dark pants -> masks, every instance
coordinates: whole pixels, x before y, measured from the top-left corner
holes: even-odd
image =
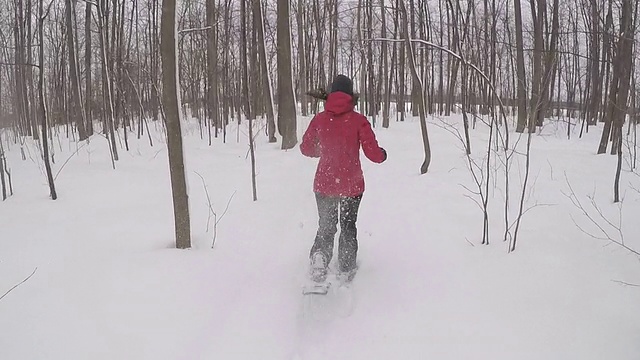
[[[316,194],[319,218],[319,227],[314,244],[311,249],[310,254],[311,255],[318,251],[322,252],[327,260],[327,265],[331,261],[338,220],[339,220],[341,232],[339,238],[338,258],[340,271],[349,271],[355,267],[358,248],[356,223],[359,206],[361,201],[362,195],[355,197],[330,197],[319,194]]]

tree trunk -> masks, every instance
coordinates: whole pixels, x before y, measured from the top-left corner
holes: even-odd
[[[252,192],[252,197],[253,201],[257,201],[257,195],[256,172],[256,167],[255,150],[254,141],[253,124],[254,122],[252,118],[248,119],[249,126],[248,133],[250,154],[251,168]]]
[[[295,99],[292,82],[291,53],[291,43],[289,13],[289,0],[277,0],[277,57],[278,79],[278,127],[282,140],[282,150],[292,149],[297,143],[296,112]]]
[[[49,148],[47,130],[47,118],[46,105],[44,91],[44,33],[43,29],[44,17],[44,0],[39,0],[39,20],[38,29],[40,42],[38,47],[39,57],[39,76],[38,83],[39,103],[40,101],[39,109],[41,124],[41,135],[43,154],[43,158],[45,165],[46,173],[50,191],[50,196],[52,200],[57,200],[57,194],[52,173],[49,154]]]
[[[240,20],[241,24],[240,29],[240,34],[241,40],[239,45],[240,47],[240,58],[241,64],[240,63],[242,90],[242,99],[244,111],[247,119],[252,118],[253,120],[252,109],[250,109],[249,94],[249,82],[247,60],[247,44],[246,13],[246,0],[240,0]]]
[[[207,33],[207,55],[206,59],[207,63],[207,93],[208,105],[207,110],[209,121],[209,127],[213,125],[216,130],[220,127],[218,89],[218,80],[217,76],[218,72],[217,66],[218,62],[217,29],[215,13],[215,0],[207,0],[206,5],[206,22],[208,26],[211,26]]]
[[[271,83],[271,79],[268,71],[266,50],[264,34],[264,24],[260,0],[253,0],[254,9],[253,7],[254,14],[257,18],[256,22],[257,26],[258,44],[258,52],[262,78],[261,82],[263,87],[263,93],[266,99],[265,99],[267,122],[267,135],[270,143],[274,143],[277,141],[276,136],[276,131],[272,90]]]
[[[622,151],[621,143],[622,141],[622,129],[629,109],[628,102],[631,84],[630,79],[632,75],[631,71],[633,66],[633,41],[635,34],[635,20],[634,11],[630,0],[623,0],[622,5],[620,25],[620,36],[616,48],[616,53],[614,58],[612,84],[607,115],[611,118],[607,121],[612,123],[613,131],[612,135],[613,145],[611,151],[612,155]],[[637,14],[637,5],[635,11]]]
[[[536,120],[538,111],[541,110],[542,100],[541,96],[542,80],[542,54],[544,50],[543,34],[544,22],[544,12],[546,9],[546,0],[540,0],[536,1],[530,1],[533,21],[534,35],[533,64],[531,98],[528,120],[528,132],[535,132]],[[535,5],[537,2],[537,9]]]
[[[163,0],[161,23],[161,43],[163,98],[166,119],[168,155],[172,189],[176,243],[177,249],[191,248],[189,206],[183,153],[182,134],[180,118],[179,84],[176,60],[176,41],[175,10],[176,4],[175,0]]]
[[[521,4],[520,0],[514,0],[515,19],[516,51],[517,77],[516,75],[518,118],[516,132],[522,132],[525,130],[527,123],[527,100],[526,79],[523,44],[523,30]]]
[[[6,171],[6,161],[4,147],[2,143],[2,141],[0,141],[0,185],[2,197],[2,201],[5,201],[7,198],[7,182],[5,177]]]
[[[397,104],[400,114],[400,121],[404,121],[406,114],[405,98],[406,92],[406,85],[405,81],[406,77],[405,73],[406,61],[405,50],[405,46],[399,46],[398,73],[398,84],[397,89],[398,95]],[[399,10],[396,13],[396,22],[399,23],[400,22],[399,15]],[[399,3],[404,0],[396,0],[396,9],[400,7]]]
[[[382,70],[380,76],[379,82],[383,89],[382,93],[384,94],[384,101],[382,109],[382,126],[385,128],[389,128],[391,82],[391,78],[389,68],[389,64],[387,46],[386,42],[381,42],[381,61],[380,66]],[[381,14],[381,37],[386,39],[386,17],[385,0],[380,0]]]
[[[306,66],[305,43],[304,39],[305,35],[304,26],[304,0],[298,0],[297,3],[297,17],[296,15],[298,34],[298,49],[299,91],[298,93],[300,98],[301,108],[301,114],[306,117],[308,113],[308,102],[305,97],[304,94],[308,87],[307,83]],[[262,45],[264,48],[264,43]]]
[[[105,132],[108,134],[110,142],[110,146],[112,153],[113,161],[118,161],[118,153],[115,138],[115,133],[114,129],[115,125],[113,99],[113,94],[111,84],[109,67],[110,67],[106,48],[108,41],[106,37],[106,27],[104,23],[104,15],[100,5],[98,7],[98,22],[100,41],[100,50],[102,63],[103,89],[105,95],[106,101],[105,107],[106,111]]]
[[[420,170],[421,174],[425,174],[428,170],[431,160],[431,153],[427,127],[426,122],[426,113],[424,97],[424,93],[422,89],[422,83],[415,64],[415,54],[412,43],[409,36],[408,16],[404,0],[399,0],[398,2],[400,6],[399,10],[402,12],[403,24],[403,31],[405,39],[405,43],[407,50],[407,55],[409,59],[410,68],[412,73],[414,86],[417,86],[418,93],[417,102],[412,105],[418,108],[420,119],[421,129],[425,154],[425,158]]]
[[[85,119],[87,136],[93,135],[92,106],[92,87],[91,83],[92,79],[92,46],[91,23],[92,12],[91,7],[92,6],[91,2],[86,2],[85,5],[85,110]]]
[[[78,69],[76,53],[75,34],[72,14],[75,14],[75,2],[71,0],[65,0],[65,18],[67,30],[67,45],[69,53],[69,70],[71,95],[69,101],[69,109],[71,117],[71,121],[75,122],[77,126],[80,140],[84,140],[88,137],[86,129],[86,125],[82,108],[82,102],[80,96],[80,84],[77,69]]]

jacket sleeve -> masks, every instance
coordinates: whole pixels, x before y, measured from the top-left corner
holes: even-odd
[[[301,153],[305,156],[315,158],[320,157],[320,148],[318,135],[317,122],[317,118],[318,117],[314,116],[303,136],[300,146]]]
[[[379,145],[377,141],[374,133],[368,120],[362,115],[362,124],[359,130],[359,137],[362,148],[366,157],[371,161],[375,163],[383,163],[386,159],[386,155],[383,149]]]

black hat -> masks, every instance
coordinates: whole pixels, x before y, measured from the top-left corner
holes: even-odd
[[[353,84],[352,80],[348,77],[344,75],[337,75],[334,80],[331,86],[331,93],[339,91],[347,94],[352,96],[354,95],[353,90]]]

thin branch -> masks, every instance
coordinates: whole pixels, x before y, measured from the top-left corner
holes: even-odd
[[[237,191],[234,191],[234,192],[229,199],[225,208],[225,209],[218,220],[217,219],[216,224],[220,221],[221,221],[223,217],[224,217],[228,210],[231,202],[233,198]]]
[[[570,215],[572,221],[577,228],[584,234],[594,239],[598,240],[605,241],[609,240],[609,238],[601,237],[596,236],[588,232],[581,227],[575,220],[573,216],[574,215]]]
[[[600,218],[605,221],[608,225],[615,229],[620,230],[616,225],[615,225],[606,217],[605,216],[600,208],[597,204],[595,200],[593,195],[587,195],[588,200],[589,199],[592,206],[596,211]]]
[[[98,4],[95,2],[94,2],[87,0],[79,0],[84,2],[86,2],[84,3],[90,4],[94,6],[98,7]]]
[[[1,296],[0,297],[0,301],[12,291],[19,286],[27,281],[34,275],[37,270],[37,267],[36,267],[31,274],[19,283],[15,285],[6,292]]]
[[[20,64],[16,63],[0,62],[0,66],[4,65],[5,66],[28,66],[33,67],[39,69],[40,66],[36,64],[26,63]]]
[[[217,225],[223,218],[227,212],[229,208],[231,202],[233,198],[237,191],[234,192],[229,199],[223,212],[219,218],[215,211],[211,202],[208,190],[205,179],[202,175],[195,171],[193,172],[200,177],[204,188],[208,203],[209,215],[207,221],[207,226],[206,230],[208,233],[211,219],[211,215],[212,213],[214,218],[213,222],[212,247],[214,247],[217,237]]]
[[[54,177],[54,180],[56,180],[60,173],[64,168],[69,161],[83,148],[89,143],[87,142],[85,142],[82,146],[78,147],[66,160],[61,166],[56,173]]]
[[[586,231],[576,223],[575,219],[571,216],[572,220],[579,230],[592,238],[600,240],[605,240],[617,245],[634,254],[640,257],[640,252],[624,244],[623,240],[618,240],[609,235],[609,233],[601,226],[599,222],[594,219],[584,207],[577,197],[569,181],[565,171],[565,178],[571,193],[568,195],[562,192],[565,196],[569,198],[573,205],[579,209],[587,219],[599,229],[606,238],[600,238]],[[616,230],[621,236],[623,233],[621,227],[615,225],[605,217],[598,207],[594,204],[593,199],[592,204],[596,209],[596,211],[604,221]],[[592,199],[594,198],[587,196]]]
[[[640,285],[636,284],[628,283],[623,281],[615,280],[610,280],[613,282],[621,284],[626,286],[639,287],[640,287]]]
[[[43,15],[41,20],[43,20],[47,18],[50,12],[52,5],[54,1],[55,0],[51,0],[48,6],[47,5],[47,9],[46,11]]]
[[[196,171],[194,171],[195,174],[200,177],[200,178],[202,182],[205,193],[208,203],[209,211],[209,215],[207,221],[206,232],[210,231],[209,230],[209,226],[212,213],[213,214],[215,218],[216,213],[213,208],[207,186],[204,177]],[[215,242],[215,237],[214,240]]]
[[[565,180],[570,190],[570,194],[568,195],[563,192],[561,193],[569,198],[573,205],[579,209],[583,214],[586,217],[605,235],[607,239],[613,239],[608,233],[586,210],[580,201],[577,197],[571,185],[565,171]]]
[[[182,35],[185,34],[189,33],[194,32],[206,31],[212,28],[212,26],[204,26],[206,27],[196,28],[191,28],[179,30],[178,33]]]

